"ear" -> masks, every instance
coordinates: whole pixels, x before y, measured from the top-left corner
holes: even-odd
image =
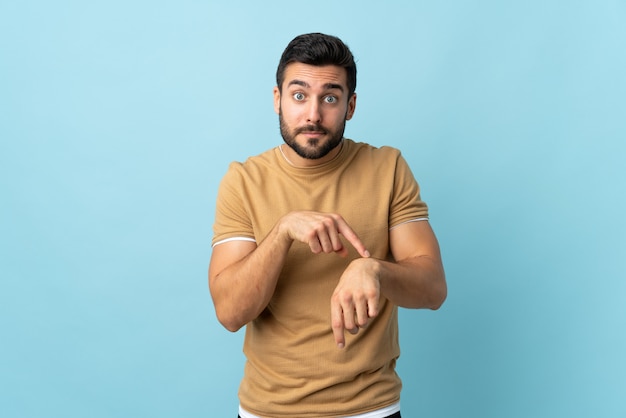
[[[357,96],[356,93],[353,93],[348,102],[348,108],[346,114],[346,120],[350,120],[353,116],[355,111],[356,105],[356,100]]]
[[[274,109],[277,115],[278,114],[280,113],[280,92],[277,86],[275,86],[273,90],[274,100]]]

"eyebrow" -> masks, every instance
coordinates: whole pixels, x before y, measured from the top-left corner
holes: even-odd
[[[341,84],[333,83],[327,83],[322,86],[326,90],[337,89],[343,92],[344,90],[343,86]],[[298,85],[303,87],[310,88],[310,86],[307,82],[300,80],[294,79],[296,80],[289,81],[288,86],[294,85]]]

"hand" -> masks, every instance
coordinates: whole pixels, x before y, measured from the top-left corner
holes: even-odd
[[[354,231],[340,215],[331,213],[309,212],[291,212],[282,218],[281,226],[291,240],[299,241],[309,245],[310,249],[314,254],[335,252],[344,257],[348,255],[348,250],[344,247],[339,235],[343,235],[353,246],[362,257],[369,257],[370,255],[365,246]]]
[[[336,288],[331,298],[331,320],[334,337],[339,348],[343,348],[345,344],[345,330],[353,334],[358,333],[360,328],[365,328],[371,319],[377,315],[380,295],[380,285],[376,270],[376,260],[369,258],[362,258],[353,260],[342,275]]]

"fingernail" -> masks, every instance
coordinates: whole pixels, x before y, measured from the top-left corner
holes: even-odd
[[[344,344],[342,343],[338,343],[337,345],[339,349],[343,349],[344,348]]]
[[[370,255],[369,251],[365,250],[364,255],[365,253],[365,257],[370,257]]]

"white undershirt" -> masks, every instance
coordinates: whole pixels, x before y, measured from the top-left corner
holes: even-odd
[[[389,416],[400,411],[400,403],[398,402],[389,406],[378,410],[356,415],[351,415],[344,418],[384,418]],[[242,418],[262,418],[246,411],[239,405],[239,416]]]

